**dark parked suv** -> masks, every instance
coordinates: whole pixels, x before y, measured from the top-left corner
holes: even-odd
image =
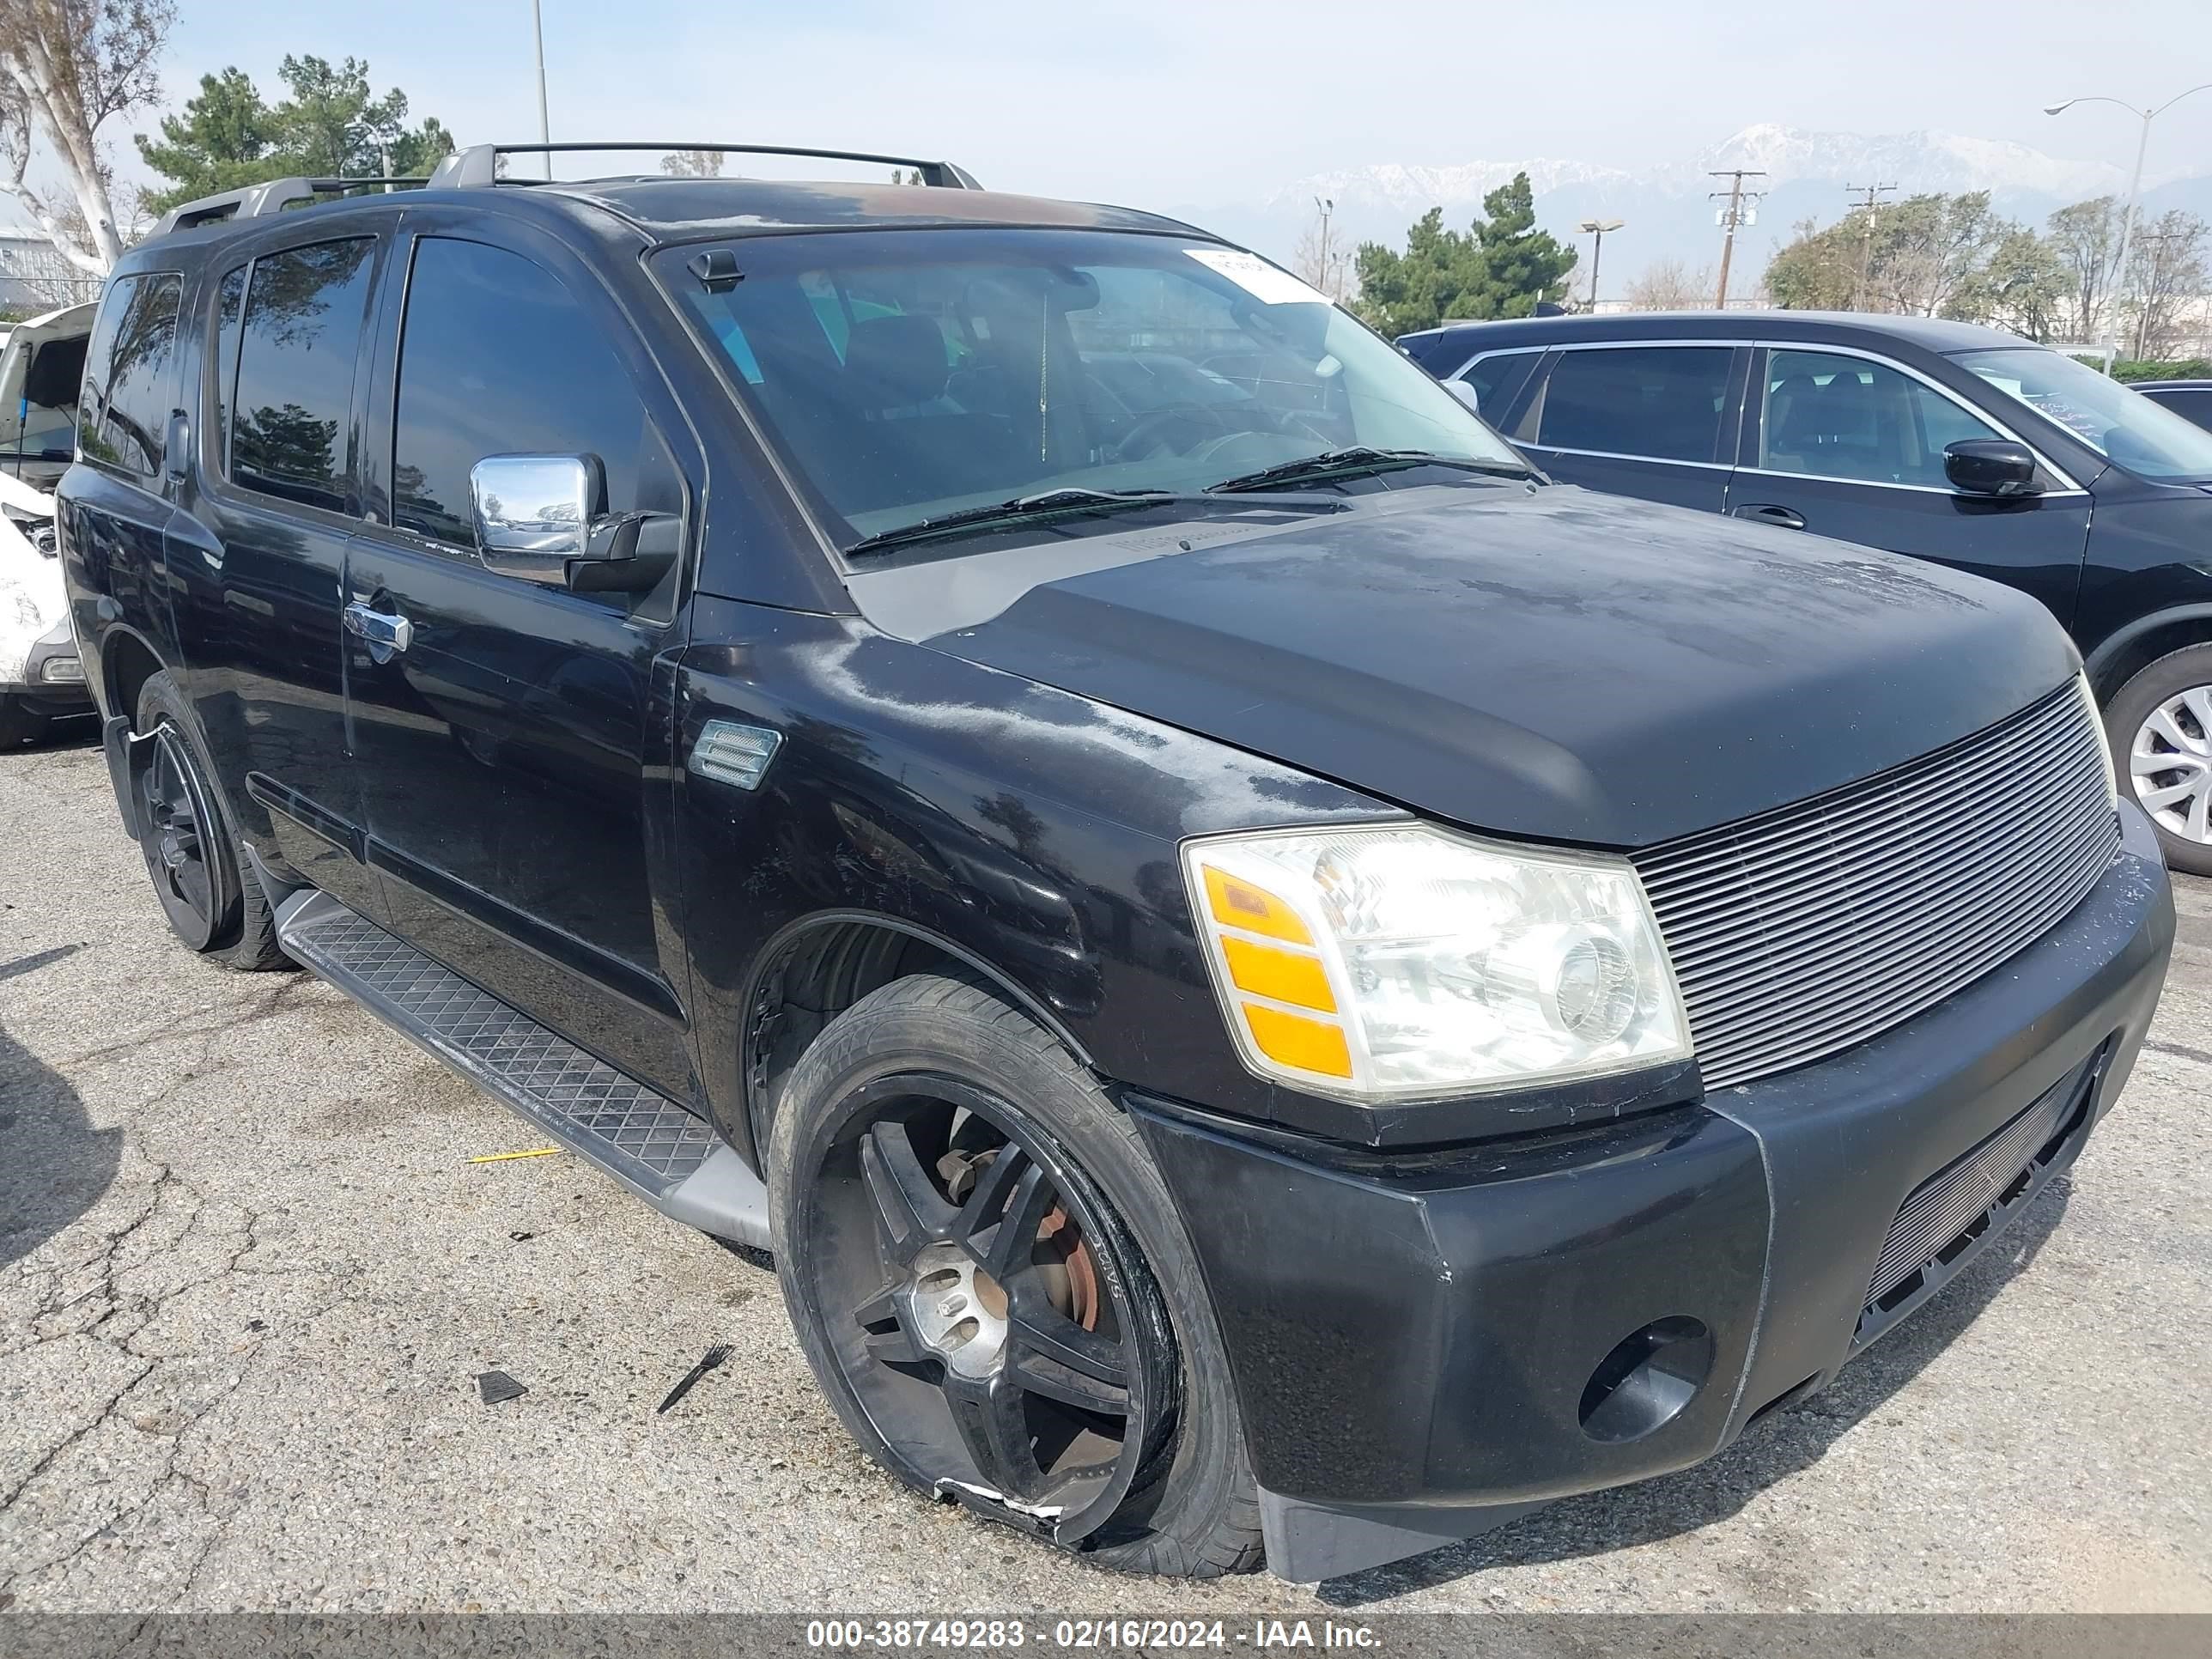
[[[2034,594],[2067,627],[2082,653],[2125,779],[2176,868],[2212,874],[2212,433],[2074,360],[1994,330],[1917,318],[1771,312],[1608,316],[1458,325],[1406,337],[1401,344],[1433,373],[1474,389],[1483,412],[1558,479],[1935,559]]]
[[[1425,374],[1290,275],[1186,226],[1132,211],[986,193],[943,163],[918,187],[644,177],[520,187],[486,149],[452,157],[426,190],[270,210],[318,191],[302,180],[192,206],[117,268],[88,368],[86,435],[60,489],[66,574],[123,815],[182,941],[240,969],[305,963],[678,1221],[769,1250],[819,1383],[860,1443],[911,1486],[1120,1569],[1201,1576],[1258,1564],[1310,1581],[1464,1537],[1553,1498],[1683,1468],[1814,1389],[1958,1273],[2075,1154],[2128,1076],[2166,971],[2172,907],[2147,820],[2119,800],[2074,647],[2041,608],[2005,587],[1924,564],[1551,486]]]

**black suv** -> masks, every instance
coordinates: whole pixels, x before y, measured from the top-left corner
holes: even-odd
[[[1449,326],[1400,342],[1431,372],[1473,390],[1485,415],[1562,481],[1826,535],[1950,564],[2019,587],[2041,600],[2070,631],[2083,655],[2124,775],[2176,868],[2212,874],[2212,434],[2077,361],[1991,329],[1914,318],[1767,312],[1620,315]]]
[[[123,816],[184,943],[241,969],[306,963],[678,1220],[772,1251],[808,1359],[854,1437],[903,1480],[1112,1567],[1196,1576],[1256,1565],[1310,1581],[1468,1535],[1552,1498],[1683,1468],[1813,1389],[1958,1273],[2075,1155],[2127,1077],[2161,985],[2173,928],[2167,882],[2144,816],[2120,803],[2073,646],[2040,607],[2004,587],[1911,561],[1551,486],[1425,373],[1287,273],[1183,225],[1135,212],[986,193],[941,163],[917,187],[643,177],[522,186],[472,149],[420,190],[270,211],[306,181],[196,205],[118,265],[90,354],[82,458],[60,487],[66,571]]]

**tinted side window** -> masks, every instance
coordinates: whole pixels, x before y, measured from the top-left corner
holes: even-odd
[[[1572,349],[1563,352],[1546,383],[1534,442],[1542,446],[1671,460],[1714,461],[1732,359],[1730,348],[1685,346]]]
[[[218,469],[228,473],[231,456],[231,416],[234,398],[244,299],[248,267],[240,266],[224,274],[218,289],[216,344],[216,404],[214,426]]]
[[[483,245],[443,238],[423,238],[416,244],[403,331],[394,425],[393,515],[396,525],[463,547],[473,546],[470,513],[470,471],[486,455],[526,453],[596,455],[604,468],[607,494],[603,511],[682,512],[681,489],[628,374],[591,313],[552,275],[520,255]]]
[[[80,426],[80,441],[87,457],[149,477],[160,472],[168,416],[175,402],[170,376],[182,290],[181,277],[169,273],[140,276],[112,345],[98,422]]]
[[[370,283],[374,241],[362,238],[309,246],[263,257],[253,264],[244,312],[231,438],[233,476],[242,486],[337,512],[345,510],[353,474],[347,443],[356,364]]]
[[[1953,441],[1998,438],[1999,434],[1962,406],[1896,368],[1872,360],[1821,352],[1776,350],[1770,354],[1762,422],[1759,465],[1769,471],[1848,480],[1948,489],[1942,450]]]
[[[114,344],[124,319],[134,302],[142,277],[133,276],[117,278],[106,289],[88,345],[86,365],[80,390],[78,429],[88,437],[96,433],[105,406],[106,388],[111,374]]]
[[[1476,391],[1479,411],[1494,424],[1503,417],[1512,396],[1530,368],[1541,355],[1540,351],[1516,351],[1493,354],[1473,364],[1459,378]]]
[[[2212,429],[2212,391],[2177,390],[2161,392],[2153,394],[2156,401],[2162,403],[2176,413],[2185,416],[2198,426]]]

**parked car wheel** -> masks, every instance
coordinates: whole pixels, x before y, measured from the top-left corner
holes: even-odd
[[[1257,1507],[1225,1356],[1182,1222],[1135,1128],[1048,1032],[984,989],[937,975],[911,975],[875,991],[832,1021],[793,1071],[779,1104],[769,1155],[771,1221],[781,1279],[793,1321],[818,1382],[856,1440],[900,1479],[1120,1571],[1204,1577],[1257,1567],[1261,1558]]]
[[[149,875],[173,931],[187,947],[243,971],[291,967],[276,940],[272,907],[251,868],[236,855],[236,840],[189,734],[181,695],[167,672],[149,678],[141,696],[135,729],[156,738],[145,750],[132,781],[142,830],[141,848]]]
[[[11,748],[40,739],[46,735],[49,722],[44,714],[24,706],[15,698],[0,696],[0,748]]]
[[[2170,653],[2137,672],[2107,704],[2106,719],[2121,784],[2151,817],[2170,867],[2212,876],[2212,643]]]

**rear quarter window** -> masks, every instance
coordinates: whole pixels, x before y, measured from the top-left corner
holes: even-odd
[[[151,272],[118,279],[102,305],[89,345],[81,393],[78,442],[86,459],[144,477],[160,472],[167,417],[175,401],[172,374],[183,283],[176,273]]]

